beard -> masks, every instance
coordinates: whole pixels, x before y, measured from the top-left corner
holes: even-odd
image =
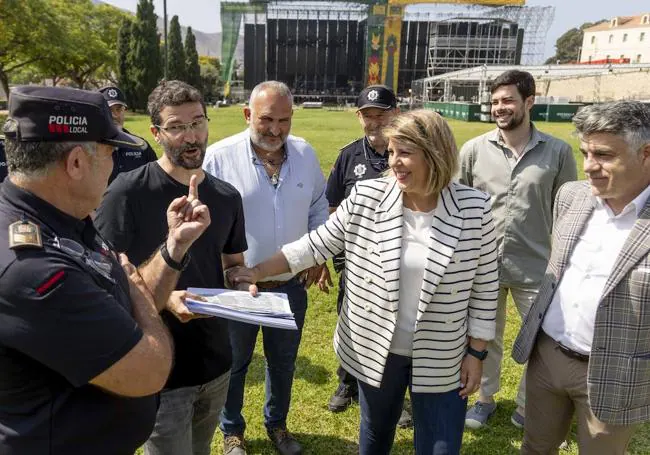
[[[164,151],[165,154],[174,165],[186,169],[191,170],[200,168],[202,165],[205,157],[207,145],[207,138],[203,143],[197,142],[189,143],[185,143],[178,147],[173,147],[168,143],[163,143]],[[188,156],[187,152],[192,152],[193,155],[196,149],[200,152],[194,156]]]
[[[508,131],[513,130],[520,126],[524,122],[525,116],[523,111],[518,113],[514,112],[516,111],[509,110],[498,111],[498,114],[509,114],[510,116],[509,120],[505,123],[500,123],[503,121],[496,117],[495,118],[497,125],[499,129]]]
[[[268,133],[260,133],[251,128],[250,129],[250,138],[252,143],[257,147],[265,151],[270,152],[275,152],[281,149],[286,141],[288,135],[275,135]],[[270,141],[271,137],[272,138],[280,139],[280,141]]]

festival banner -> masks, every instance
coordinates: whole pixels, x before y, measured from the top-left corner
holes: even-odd
[[[221,67],[222,71],[221,78],[224,84],[224,96],[229,96],[230,92],[230,85],[234,64],[236,47],[240,38],[240,31],[243,15],[247,13],[264,13],[266,6],[263,4],[235,3],[221,2],[222,45],[221,54]]]
[[[366,85],[371,85],[380,84],[382,80],[382,62],[384,26],[386,10],[386,5],[372,5],[369,12],[367,24],[366,66]]]
[[[402,6],[397,6],[389,5],[384,24],[384,40],[382,70],[382,83],[397,92],[397,88],[399,69],[399,61],[401,41],[401,34],[403,10]]]

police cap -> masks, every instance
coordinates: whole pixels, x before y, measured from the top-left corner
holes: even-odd
[[[9,102],[9,116],[3,127],[4,134],[9,138],[22,142],[97,142],[119,147],[128,147],[138,149],[146,149],[146,143],[143,139],[126,133],[118,129],[113,122],[110,110],[102,94],[98,92],[59,87],[29,86],[18,86],[11,90]]]
[[[396,108],[397,102],[394,92],[389,87],[382,85],[372,85],[363,89],[358,96],[357,103],[358,110],[370,107],[374,107],[384,109]]]
[[[98,90],[104,97],[110,107],[116,104],[127,106],[126,99],[122,91],[118,87],[113,85],[103,87]]]

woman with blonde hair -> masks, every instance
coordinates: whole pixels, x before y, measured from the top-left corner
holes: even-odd
[[[275,256],[251,269],[229,270],[231,280],[252,282],[290,270],[294,273],[323,262],[340,251],[345,251],[347,288],[334,339],[336,353],[345,369],[358,378],[361,414],[359,442],[361,455],[389,454],[406,389],[411,388],[416,454],[458,454],[461,445],[467,396],[479,388],[486,342],[494,337],[498,285],[495,236],[488,195],[453,181],[458,165],[457,149],[449,126],[438,114],[423,109],[399,115],[385,132],[389,142],[389,175],[383,178],[361,181],[325,224],[296,241],[283,247]]]

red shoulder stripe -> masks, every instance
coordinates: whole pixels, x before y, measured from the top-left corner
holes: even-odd
[[[64,278],[65,274],[65,270],[59,270],[50,278],[36,289],[36,291],[39,295],[43,295],[49,290],[56,284]]]

